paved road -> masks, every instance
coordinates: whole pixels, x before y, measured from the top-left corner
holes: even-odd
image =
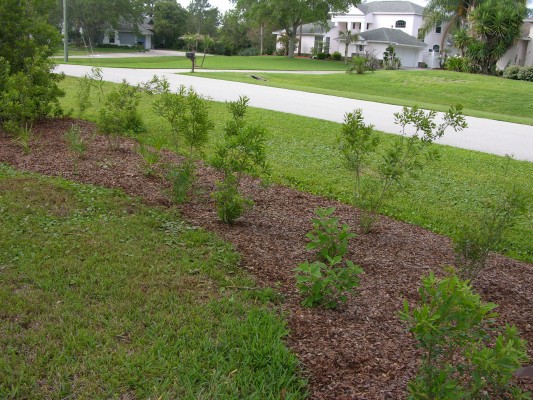
[[[358,108],[362,109],[365,122],[373,124],[377,130],[396,134],[400,131],[394,123],[393,114],[401,110],[400,106],[391,105],[277,88],[176,74],[176,70],[160,70],[103,68],[104,80],[118,83],[124,79],[133,84],[144,82],[152,78],[154,74],[166,77],[174,88],[180,85],[192,86],[201,94],[217,101],[236,100],[241,94],[250,97],[250,106],[337,122],[342,122],[345,113]],[[466,117],[469,126],[465,131],[458,133],[451,131],[446,133],[438,142],[442,144],[504,156],[509,154],[520,160],[533,161],[533,126],[498,121],[471,117]],[[60,65],[57,70],[72,76],[83,76],[92,67],[71,65]]]

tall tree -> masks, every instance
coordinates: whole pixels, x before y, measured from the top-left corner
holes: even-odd
[[[468,17],[468,24],[467,31],[471,37],[466,52],[468,57],[480,68],[482,73],[493,73],[496,69],[496,63],[512,45],[516,39],[520,37],[523,20],[527,17],[528,13],[526,5],[526,1],[498,0],[488,0],[471,11]]]
[[[221,26],[219,30],[219,41],[223,46],[225,55],[230,55],[237,54],[239,50],[252,46],[248,34],[251,30],[251,26],[241,13],[237,9],[233,9],[226,12],[223,17]]]
[[[156,47],[173,48],[177,48],[181,36],[187,32],[188,11],[174,0],[157,0],[153,6],[154,35],[154,39]]]
[[[210,6],[209,0],[191,0],[190,4],[188,5],[187,10],[189,13],[189,33],[206,34],[214,35],[219,24],[220,14],[218,8]]]
[[[350,44],[358,41],[359,39],[359,34],[348,30],[347,31],[343,31],[339,32],[339,39],[345,43],[345,64],[347,64],[348,60],[348,56],[349,46]]]
[[[260,55],[264,54],[264,39],[266,30],[272,20],[272,9],[268,3],[268,2],[260,0],[231,0],[236,7],[236,9],[240,11],[247,22],[249,22],[252,27],[258,27],[260,34]]]
[[[251,12],[255,6],[263,11],[260,12],[267,14],[269,19],[276,27],[284,30],[289,38],[289,43],[288,56],[293,58],[298,29],[300,25],[307,23],[321,23],[326,24],[328,16],[331,12],[339,12],[346,11],[349,6],[357,4],[357,0],[254,0],[244,1],[237,0],[237,6]],[[238,4],[242,2],[242,7]]]

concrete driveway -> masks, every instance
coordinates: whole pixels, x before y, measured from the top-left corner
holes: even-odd
[[[180,85],[193,86],[197,92],[216,101],[236,100],[241,94],[250,97],[250,106],[342,123],[345,113],[358,108],[362,109],[365,122],[374,125],[376,129],[388,133],[399,134],[399,128],[394,123],[393,113],[401,111],[402,107],[398,106],[284,89],[177,74],[174,70],[132,69],[102,68],[105,81],[120,82],[124,79],[133,84],[146,82],[155,75],[166,78],[175,89]],[[449,130],[437,143],[499,155],[512,155],[519,160],[533,161],[533,126],[524,125],[472,117],[466,117],[469,127],[459,134]],[[90,71],[91,67],[72,65],[59,65],[56,70],[71,76],[81,76]]]

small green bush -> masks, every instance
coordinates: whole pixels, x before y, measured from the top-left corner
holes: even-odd
[[[232,182],[232,177],[217,184],[217,190],[213,196],[217,205],[217,215],[221,221],[228,224],[232,224],[251,207],[253,206],[253,201],[242,196],[239,192],[237,185]]]
[[[363,272],[362,268],[348,260],[342,265],[342,257],[338,256],[333,258],[328,258],[327,264],[317,261],[312,263],[306,262],[302,263],[295,269],[297,286],[304,297],[302,305],[306,307],[311,307],[322,306],[326,308],[336,308],[341,303],[346,302],[347,298],[346,294],[355,292],[355,290],[359,285],[359,280],[358,275]]]
[[[327,54],[325,53],[318,53],[316,57],[317,57],[318,60],[326,60],[327,56]]]
[[[79,125],[73,124],[66,133],[65,136],[69,150],[73,155],[73,163],[74,169],[73,173],[76,175],[77,174],[79,161],[85,157],[88,147],[87,142],[82,135],[82,130]]]
[[[314,211],[317,217],[312,220],[313,229],[305,235],[309,242],[306,247],[307,250],[315,250],[318,257],[323,261],[327,261],[329,258],[342,257],[347,253],[349,239],[355,237],[355,234],[349,232],[349,227],[345,224],[339,227],[339,218],[331,216],[335,210],[334,206],[329,208],[321,208]]]
[[[195,167],[193,163],[187,162],[178,165],[172,165],[168,167],[166,178],[171,184],[172,201],[178,204],[184,203],[187,198],[195,177]]]
[[[526,81],[533,82],[533,66],[524,66],[526,67],[521,67],[517,74],[517,79]]]
[[[332,59],[336,61],[341,61],[342,59],[342,54],[339,52],[337,51],[332,54]]]
[[[259,54],[259,49],[258,49],[254,47],[248,47],[250,48],[241,49],[238,54],[240,56],[258,56]]]
[[[467,399],[471,400],[492,399],[531,399],[529,395],[525,393],[512,382],[513,373],[528,360],[526,343],[519,338],[517,329],[513,326],[507,326],[503,329],[497,327],[494,322],[498,314],[493,311],[498,305],[491,303],[483,303],[478,295],[474,294],[469,284],[453,274],[443,279],[438,279],[432,274],[422,279],[422,285],[419,290],[421,301],[411,310],[406,300],[401,317],[415,337],[422,352],[421,364],[417,376],[407,385],[410,393],[409,399],[439,399],[444,400]]]
[[[504,78],[517,80],[518,78],[518,74],[521,69],[522,68],[518,65],[510,65],[506,67],[503,72],[503,76]]]

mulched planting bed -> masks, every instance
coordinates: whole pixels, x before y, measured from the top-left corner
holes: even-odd
[[[309,378],[311,399],[401,399],[406,397],[406,385],[416,372],[419,357],[413,339],[397,317],[405,298],[413,304],[418,298],[417,292],[422,276],[432,271],[442,276],[444,267],[454,261],[449,239],[416,226],[382,217],[373,233],[352,238],[348,257],[364,269],[358,295],[349,298],[347,304],[337,310],[307,309],[300,306],[301,298],[296,290],[293,270],[301,261],[312,260],[313,255],[305,250],[306,241],[304,235],[309,231],[314,208],[335,206],[342,222],[352,225],[354,208],[334,201],[277,185],[263,187],[257,179],[245,178],[243,187],[245,194],[255,200],[255,207],[232,227],[218,222],[211,194],[219,175],[212,168],[199,164],[197,186],[192,200],[179,208],[189,223],[213,231],[234,244],[242,256],[242,266],[254,275],[260,285],[273,287],[283,295],[283,305],[290,328],[288,344],[301,360],[304,372]],[[142,172],[142,161],[136,151],[134,141],[124,140],[119,151],[110,151],[104,137],[93,136],[94,126],[90,123],[65,119],[46,120],[35,126],[31,153],[25,156],[20,148],[0,133],[0,161],[19,169],[123,190],[130,195],[140,196],[146,204],[171,206],[167,196],[168,185],[162,177],[145,177]],[[489,267],[481,275],[474,287],[484,300],[497,303],[501,324],[507,322],[517,325],[522,337],[529,342],[529,355],[533,357],[533,265],[514,260],[498,255],[492,255]],[[77,174],[73,173],[73,158],[66,145],[64,134],[74,122],[83,127],[84,134],[92,137],[86,158],[80,161]],[[164,152],[165,162],[179,162],[178,158],[169,152]],[[533,381],[524,379],[520,383],[525,389],[533,390]]]

